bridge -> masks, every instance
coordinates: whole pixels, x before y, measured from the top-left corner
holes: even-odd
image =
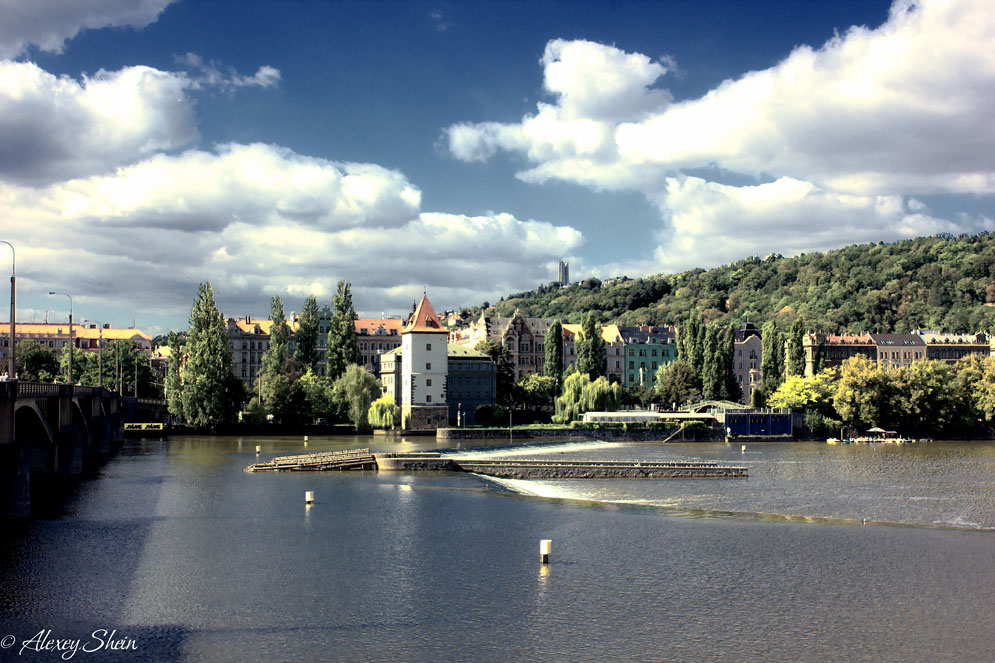
[[[0,518],[25,517],[31,514],[32,495],[61,479],[81,476],[97,459],[110,453],[112,443],[121,440],[125,417],[124,402],[116,392],[97,387],[12,381],[0,382]],[[132,409],[141,409],[141,403],[134,403]]]

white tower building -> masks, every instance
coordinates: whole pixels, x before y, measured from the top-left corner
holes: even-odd
[[[401,405],[403,430],[440,428],[449,425],[446,387],[448,371],[448,332],[435,312],[426,296],[423,296],[410,320],[401,332],[402,340],[402,368]]]

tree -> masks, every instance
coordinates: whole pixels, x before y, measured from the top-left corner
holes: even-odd
[[[361,363],[361,356],[356,339],[355,325],[356,315],[353,305],[351,293],[351,284],[343,280],[338,282],[337,292],[333,299],[333,311],[328,334],[326,359],[327,367],[326,374],[333,381],[343,375],[348,365]]]
[[[371,403],[381,395],[381,388],[379,380],[368,371],[358,364],[353,363],[348,365],[343,373],[334,381],[333,390],[334,397],[350,421],[358,431],[368,428],[368,414]]]
[[[793,323],[787,340],[788,360],[786,368],[787,375],[798,376],[804,375],[805,371],[805,359],[803,342],[804,336],[804,323],[800,316]]]
[[[563,349],[562,326],[558,319],[552,323],[545,336],[545,352],[544,375],[551,377],[555,380],[556,390],[558,391],[563,378]]]
[[[270,414],[282,424],[290,426],[299,426],[312,421],[312,413],[306,390],[295,372],[285,372],[272,375],[268,380],[266,388],[268,394],[266,405]]]
[[[878,368],[874,362],[863,356],[856,356],[848,359],[841,365],[834,400],[834,407],[842,420],[852,425],[875,426],[884,426],[890,424],[892,399],[894,390],[892,376],[888,370]]]
[[[17,352],[16,357],[17,366],[16,370],[18,378],[23,381],[52,382],[59,372],[59,362],[54,353],[33,339],[18,340],[16,348]]]
[[[583,413],[591,411],[615,411],[622,398],[622,387],[616,383],[612,385],[604,375],[592,381],[587,373],[579,372],[569,374],[565,379],[562,393],[555,401],[555,413],[552,418],[555,423],[567,423],[580,419]]]
[[[525,377],[518,385],[519,399],[526,407],[535,408],[542,408],[551,405],[557,394],[557,384],[555,378],[545,375],[532,374]]]
[[[679,406],[689,401],[693,402],[701,400],[701,384],[697,374],[686,360],[679,359],[675,362],[662,364],[657,371],[655,389],[657,400],[665,406]]]
[[[316,375],[311,368],[309,369],[297,380],[303,390],[310,419],[320,418],[333,419],[339,418],[333,395],[332,383],[324,376]]]
[[[606,371],[607,358],[601,333],[600,327],[596,322],[593,314],[588,314],[583,322],[581,330],[582,337],[577,352],[577,370],[588,375],[592,380],[605,375]]]
[[[179,335],[175,332],[170,332],[168,339],[170,351],[165,389],[169,415],[184,420],[183,407],[181,369],[183,348],[181,344]]]
[[[391,395],[387,394],[374,401],[371,405],[368,412],[368,420],[370,425],[376,429],[393,429],[401,423],[401,412],[399,407],[395,404]]]
[[[761,330],[762,349],[761,370],[761,387],[765,400],[774,393],[783,380],[784,370],[784,345],[783,336],[772,321],[768,321],[763,326]]]
[[[300,370],[306,371],[314,367],[319,357],[317,348],[319,329],[319,309],[316,297],[312,295],[306,299],[299,319],[295,343],[295,359]]]
[[[702,399],[707,400],[721,400],[724,395],[724,377],[722,373],[722,360],[723,350],[719,344],[718,333],[715,325],[707,325],[703,355],[704,363],[701,374],[702,390]]]
[[[733,326],[728,326],[722,338],[721,348],[723,353],[721,360],[721,373],[724,384],[724,398],[729,401],[737,402],[741,400],[742,392],[735,370],[735,332]]]
[[[274,406],[273,402],[278,399],[281,403],[288,404],[287,394],[297,379],[295,366],[289,352],[290,329],[286,322],[282,299],[275,295],[271,301],[271,321],[269,345],[262,358],[260,370],[257,380],[257,388],[274,417],[283,418],[287,414]]]
[[[917,361],[908,366],[899,367],[894,373],[894,397],[892,408],[898,428],[904,431],[917,434],[933,434],[956,426],[956,415],[961,410],[957,387],[953,378],[953,371],[951,367],[939,361]]]
[[[479,342],[476,347],[477,351],[487,354],[496,366],[496,401],[503,405],[509,405],[514,401],[515,379],[515,373],[510,351],[499,341],[495,339]]]
[[[225,323],[216,306],[213,286],[208,282],[200,285],[198,296],[191,310],[187,346],[187,360],[181,371],[183,387],[183,411],[188,421],[196,425],[213,428],[234,418],[227,397],[228,389],[227,382],[231,374],[231,356],[226,333]]]
[[[790,375],[767,400],[768,406],[776,408],[787,408],[797,412],[803,412],[812,411],[830,417],[836,414],[833,408],[833,400],[837,387],[834,370],[827,370],[812,376]]]

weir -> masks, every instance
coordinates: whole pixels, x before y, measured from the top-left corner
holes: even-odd
[[[368,448],[346,451],[281,457],[248,466],[247,472],[272,471],[315,471],[361,469],[387,471],[460,471],[503,478],[524,479],[640,478],[748,478],[748,472],[746,467],[720,466],[714,461],[643,462],[625,461],[463,459],[434,452],[392,453],[370,454]]]

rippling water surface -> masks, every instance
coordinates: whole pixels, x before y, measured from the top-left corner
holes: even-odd
[[[457,450],[466,456],[648,460],[701,459],[749,467],[748,480],[631,480],[511,481],[456,474],[320,473],[250,474],[243,471],[262,444],[261,457],[362,446],[410,450],[437,449],[435,442],[416,438],[397,444],[373,438],[313,438],[307,450],[299,439],[186,437],[164,442],[131,442],[55,516],[7,533],[0,546],[0,639],[13,635],[17,644],[0,651],[0,661],[59,661],[57,653],[20,648],[40,631],[51,629],[50,638],[79,638],[93,647],[92,631],[111,628],[135,643],[131,650],[78,652],[72,660],[98,661],[988,661],[994,648],[992,593],[995,581],[995,444],[943,443],[897,447],[806,444],[708,444],[666,445],[588,442]],[[553,539],[552,564],[538,565],[538,543]],[[305,508],[306,490],[315,490],[317,503]]]

